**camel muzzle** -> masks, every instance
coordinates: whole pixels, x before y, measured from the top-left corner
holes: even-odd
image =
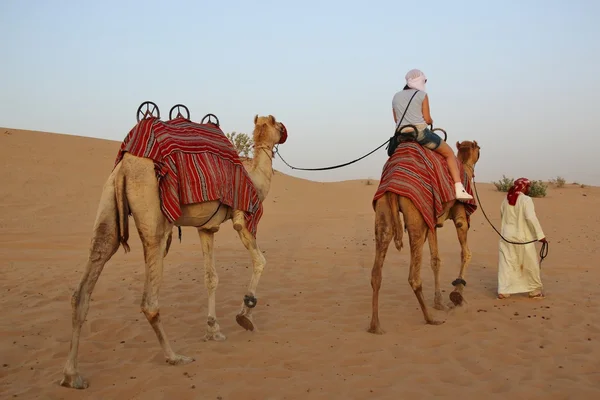
[[[282,128],[280,132],[281,134],[280,140],[278,143],[278,144],[282,144],[286,142],[288,135],[287,130],[284,124],[282,123],[280,123]]]

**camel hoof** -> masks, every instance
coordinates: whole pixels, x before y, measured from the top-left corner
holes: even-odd
[[[255,329],[253,322],[246,316],[241,314],[237,314],[239,315],[236,315],[236,321],[240,326],[249,331],[254,331]]]
[[[224,341],[226,340],[226,336],[220,332],[207,332],[204,337],[203,339],[205,342],[208,341],[215,341],[219,342]]]
[[[73,375],[67,375],[65,374],[64,378],[61,380],[60,385],[65,387],[77,389],[85,389],[89,387],[89,383],[80,375],[79,374]]]
[[[386,332],[383,330],[378,326],[376,327],[370,327],[367,331],[370,333],[380,335],[382,335]]]
[[[427,321],[427,324],[430,325],[435,325],[435,326],[443,324],[446,321],[442,321],[432,320],[431,321]]]
[[[449,294],[450,299],[454,305],[458,306],[462,305],[463,301],[464,301],[463,297],[460,292],[454,291]]]
[[[171,365],[185,365],[195,361],[195,359],[190,357],[188,357],[181,355],[177,355],[172,359],[167,359],[166,362]]]

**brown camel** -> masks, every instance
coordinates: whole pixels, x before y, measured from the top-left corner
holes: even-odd
[[[215,268],[214,251],[214,235],[225,221],[232,218],[234,227],[246,249],[250,252],[253,265],[253,273],[240,312],[236,317],[238,324],[252,332],[255,328],[251,313],[256,303],[256,289],[266,261],[252,233],[247,229],[242,211],[234,210],[218,201],[182,205],[182,215],[174,224],[170,223],[160,209],[159,184],[155,174],[153,160],[126,153],[110,175],[104,186],[95,220],[87,264],[80,282],[71,299],[72,311],[72,339],[61,385],[79,389],[87,388],[88,384],[78,372],[78,351],[81,328],[88,311],[91,294],[105,264],[115,254],[121,242],[126,252],[130,249],[126,242],[128,235],[127,225],[129,212],[133,216],[143,247],[146,269],[146,278],[141,305],[141,309],[155,332],[168,363],[172,365],[192,363],[193,358],[177,354],[173,351],[160,319],[158,296],[163,274],[163,260],[169,250],[173,225],[197,227],[202,247],[205,273],[204,278],[208,294],[208,314],[205,340],[224,340],[225,336],[221,333],[215,310],[215,294],[219,279]],[[272,167],[273,149],[276,144],[285,141],[285,127],[270,115],[254,118],[254,158],[247,171],[258,193],[259,200],[263,202],[269,192],[273,171]]]
[[[441,227],[446,219],[452,219],[456,228],[458,237],[461,247],[461,267],[458,279],[453,282],[455,290],[450,294],[450,298],[455,305],[461,305],[463,300],[462,294],[465,284],[464,277],[471,258],[471,254],[467,242],[467,235],[469,227],[464,203],[454,200],[444,204],[444,213],[438,218],[435,231],[430,231],[420,212],[409,198],[403,197],[391,192],[387,192],[375,203],[375,228],[376,252],[372,272],[371,285],[373,290],[372,305],[372,318],[368,331],[377,334],[384,333],[380,325],[378,309],[379,292],[382,280],[382,268],[389,245],[393,237],[396,248],[400,251],[403,246],[402,240],[403,228],[399,213],[402,212],[408,232],[411,256],[408,281],[416,296],[427,324],[438,325],[442,323],[432,318],[425,303],[422,291],[421,270],[422,251],[425,242],[428,238],[431,257],[431,265],[434,275],[435,292],[434,299],[434,309],[444,309],[440,287],[439,276],[441,261],[438,253],[437,232],[437,227]],[[457,159],[464,167],[470,181],[474,173],[474,166],[479,159],[480,149],[476,141],[456,142],[458,152]]]

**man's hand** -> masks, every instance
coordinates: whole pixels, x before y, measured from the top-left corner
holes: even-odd
[[[545,238],[543,238],[538,241],[542,243],[547,243],[547,239]]]

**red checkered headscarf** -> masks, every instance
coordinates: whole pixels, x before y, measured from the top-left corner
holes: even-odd
[[[508,202],[511,206],[515,206],[518,196],[522,193],[527,194],[531,186],[531,182],[526,178],[519,178],[514,182],[512,187],[509,190],[507,196]]]

